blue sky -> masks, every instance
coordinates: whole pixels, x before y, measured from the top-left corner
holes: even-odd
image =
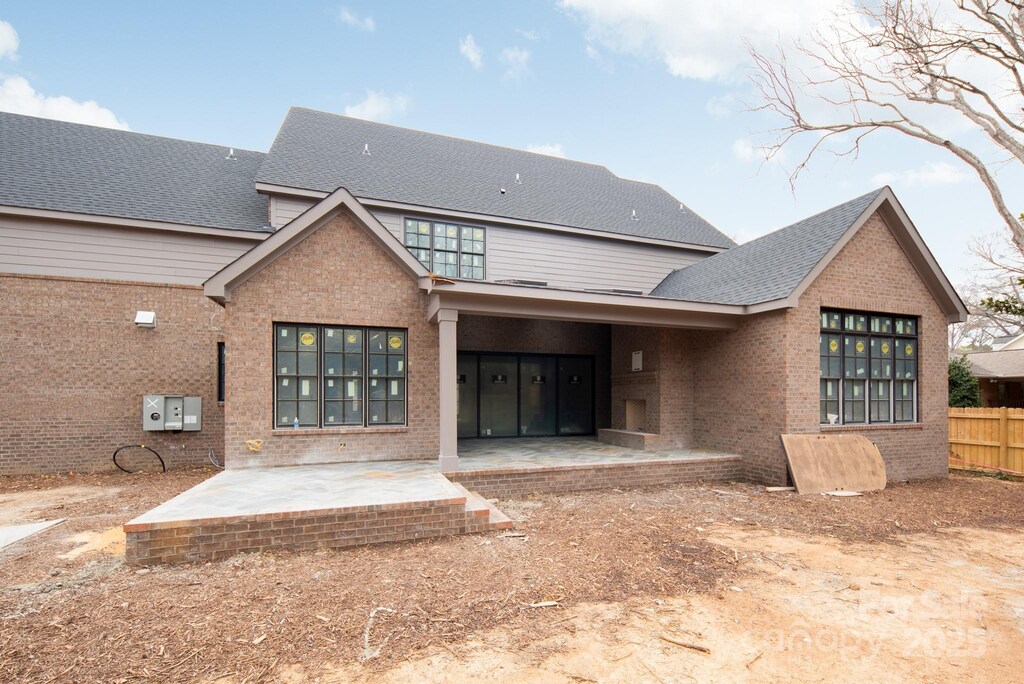
[[[131,127],[135,131],[267,151],[289,106],[297,105],[341,113],[350,112],[404,126],[521,148],[541,145],[575,159],[604,164],[621,176],[658,183],[729,235],[742,242],[889,182],[952,280],[961,281],[973,263],[966,251],[967,238],[1004,230],[977,179],[940,151],[893,136],[870,141],[857,161],[820,159],[800,179],[794,196],[783,164],[763,164],[752,150],[777,120],[745,111],[741,101],[753,99],[744,71],[743,39],[795,30],[810,0],[782,1],[738,24],[733,0],[724,0],[718,10],[704,2],[699,30],[685,16],[673,15],[679,26],[612,0],[529,1],[512,3],[444,2],[419,3],[307,2],[48,3],[8,1],[0,8],[0,19],[14,31],[0,31],[0,109]]]

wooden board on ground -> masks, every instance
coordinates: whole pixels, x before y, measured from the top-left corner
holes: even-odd
[[[783,434],[782,438],[793,481],[799,494],[805,494],[835,491],[854,491],[859,492],[884,489],[886,482],[885,464],[876,446],[862,435],[850,434]]]

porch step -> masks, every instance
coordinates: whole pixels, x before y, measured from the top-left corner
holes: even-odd
[[[453,486],[466,498],[465,509],[467,520],[467,532],[478,532],[494,530],[509,529],[513,527],[513,521],[498,509],[490,502],[478,494],[469,490],[458,482],[452,482]]]

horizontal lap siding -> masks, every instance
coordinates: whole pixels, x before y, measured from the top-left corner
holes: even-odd
[[[486,280],[526,279],[542,281],[553,287],[580,289],[628,289],[649,292],[672,270],[687,266],[703,258],[702,254],[689,250],[547,231],[491,225],[486,227]],[[374,211],[375,215],[390,232],[401,240],[404,234],[402,213]],[[474,222],[465,222],[470,225],[484,225]]]
[[[276,196],[272,196],[270,200],[270,219],[272,227],[279,228],[285,225],[314,205],[317,201],[313,199],[297,198],[289,198]]]
[[[242,236],[237,239],[223,237],[115,227],[93,226],[56,221],[37,221],[5,217],[0,219],[0,272],[23,274],[198,285],[250,248],[256,241]]]

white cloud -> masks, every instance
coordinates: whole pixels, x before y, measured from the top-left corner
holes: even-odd
[[[706,103],[705,108],[708,113],[718,118],[726,118],[732,116],[741,106],[737,97],[734,94],[728,93],[721,96],[712,96]]]
[[[600,43],[613,51],[660,59],[674,76],[704,80],[732,80],[749,61],[746,44],[763,49],[806,34],[809,28],[830,13],[843,0],[775,0],[771,2],[751,2],[747,0],[645,0],[641,2],[622,2],[618,0],[560,0],[561,7],[581,19],[587,28],[588,40]]]
[[[465,38],[459,40],[459,48],[460,52],[470,63],[475,69],[479,70],[482,66],[482,51],[471,34],[467,34]]]
[[[505,67],[504,77],[513,80],[517,80],[526,74],[531,53],[526,49],[518,47],[511,47],[503,50],[500,56],[500,61]]]
[[[749,161],[755,159],[757,155],[757,151],[749,139],[738,139],[733,142],[732,149],[733,155],[738,159],[742,161]]]
[[[0,111],[105,127],[124,130],[130,130],[128,125],[107,108],[102,107],[92,100],[81,102],[65,96],[46,96],[34,90],[25,78],[18,76],[12,76],[4,79],[0,86]]]
[[[532,42],[536,42],[540,39],[540,35],[538,31],[532,29],[528,30],[516,29],[516,33],[517,33],[524,38]]]
[[[345,107],[344,115],[367,120],[384,122],[389,121],[406,111],[410,103],[410,99],[404,95],[400,94],[389,95],[382,92],[370,90],[362,101]]]
[[[596,61],[600,60],[601,55],[599,51],[591,45],[587,44],[585,48],[585,52],[587,57],[592,60]]]
[[[553,144],[531,144],[527,146],[527,151],[561,158],[565,158],[566,156],[560,143]]]
[[[354,14],[346,7],[341,7],[338,12],[338,19],[346,25],[366,32],[374,32],[376,27],[375,21],[372,17],[368,15],[363,18],[360,18]]]
[[[0,59],[4,58],[17,59],[17,52],[19,45],[19,40],[18,35],[14,28],[10,23],[0,20]]]
[[[747,138],[741,138],[734,141],[731,148],[734,157],[743,162],[750,162],[755,161],[764,164],[771,164],[777,167],[785,164],[787,157],[786,150],[777,150],[769,158],[770,150],[762,146],[757,145]]]
[[[875,185],[889,185],[896,183],[912,186],[930,186],[955,184],[967,180],[968,176],[960,168],[945,162],[931,162],[916,169],[912,169],[901,172],[885,172],[874,175],[871,182]]]

